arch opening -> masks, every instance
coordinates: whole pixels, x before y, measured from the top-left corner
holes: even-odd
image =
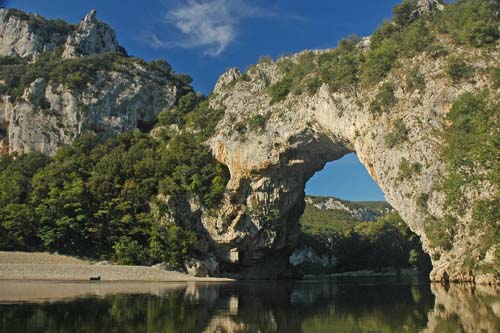
[[[350,271],[361,271],[365,274],[382,273],[399,275],[402,271],[407,274],[420,274],[427,277],[432,268],[430,257],[424,252],[420,239],[401,218],[395,209],[386,200],[383,192],[354,153],[349,153],[341,158],[325,164],[324,168],[313,175],[305,185],[305,209],[299,220],[300,230],[296,247],[290,256],[290,264],[298,271],[304,274],[339,273]]]

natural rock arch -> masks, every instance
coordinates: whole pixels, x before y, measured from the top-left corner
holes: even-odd
[[[375,114],[369,106],[383,86],[383,82],[374,87],[365,89],[354,87],[347,92],[332,92],[324,83],[316,94],[289,95],[279,103],[272,103],[266,87],[282,78],[277,62],[264,62],[257,65],[242,78],[238,70],[232,69],[219,78],[211,102],[212,106],[226,109],[225,116],[219,124],[217,133],[209,142],[216,158],[228,167],[231,176],[223,206],[216,217],[204,218],[203,223],[218,246],[220,259],[236,263],[250,277],[275,276],[285,270],[286,256],[293,246],[298,234],[298,220],[304,209],[304,188],[308,179],[328,162],[336,160],[353,151],[383,191],[387,200],[398,212],[411,229],[421,237],[424,249],[431,255],[434,269],[430,277],[436,281],[447,275],[450,280],[463,281],[495,282],[495,276],[469,271],[464,264],[464,254],[474,252],[476,247],[470,228],[470,215],[457,222],[456,232],[451,249],[432,246],[425,226],[440,223],[445,216],[445,198],[439,187],[439,182],[445,173],[446,167],[441,157],[441,150],[444,144],[441,134],[445,124],[447,113],[456,98],[464,92],[479,89],[490,84],[482,77],[474,83],[451,84],[444,73],[444,60],[429,61],[423,55],[409,63],[420,63],[421,74],[425,77],[426,90],[406,91],[405,86],[406,73],[402,70],[385,78],[394,84],[395,105],[388,111]],[[391,135],[396,137],[396,143],[390,142]],[[290,57],[295,60],[301,54]]]

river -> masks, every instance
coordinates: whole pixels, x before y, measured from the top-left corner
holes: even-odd
[[[267,333],[280,332],[293,333],[378,332],[382,333],[422,332],[451,333],[500,332],[500,291],[498,287],[431,284],[424,280],[403,281],[395,279],[326,279],[295,281],[215,283],[50,282],[22,281],[0,281],[0,331],[5,333],[58,332],[114,332],[118,333],[163,332],[168,333],[195,332],[220,333],[258,332]]]

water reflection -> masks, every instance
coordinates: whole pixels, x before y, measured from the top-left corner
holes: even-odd
[[[467,285],[446,287],[439,284],[432,284],[431,289],[436,298],[434,309],[429,315],[429,323],[427,332],[455,332],[459,333],[480,332],[500,332],[500,288],[492,286],[477,286]]]
[[[424,283],[404,283],[392,281],[366,281],[362,283],[354,283],[350,281],[304,281],[296,282],[210,284],[86,284],[12,283],[8,285],[0,281],[0,331],[9,333],[24,332],[188,332],[227,333],[252,332],[322,333],[327,332],[454,332],[500,332],[500,295],[497,287],[468,287],[452,286],[448,288]],[[21,293],[17,300],[15,293],[16,288],[27,290],[34,287],[39,293],[26,303],[26,295]],[[43,290],[54,290],[56,300],[47,302],[48,296]],[[76,298],[70,298],[69,290],[74,290]]]

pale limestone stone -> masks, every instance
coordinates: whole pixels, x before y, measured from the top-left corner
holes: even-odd
[[[3,96],[0,106],[0,123],[5,127],[5,134],[0,133],[0,138],[6,142],[8,152],[28,153],[36,150],[52,156],[62,145],[71,143],[77,136],[86,131],[92,131],[102,135],[111,136],[127,130],[132,130],[138,127],[139,122],[154,122],[158,113],[165,109],[173,106],[177,99],[177,87],[165,78],[151,72],[139,65],[131,64],[126,74],[121,72],[103,72],[99,73],[96,83],[78,91],[40,79],[34,81],[26,91],[21,99],[13,102],[7,96]]]
[[[96,16],[96,11],[92,10],[81,22],[75,32],[69,36],[66,42],[64,51],[62,56],[65,59],[110,52],[115,53],[121,53],[123,52],[117,41],[115,32],[109,25],[98,20]]]
[[[0,56],[18,56],[24,58],[28,58],[39,55],[41,53],[52,50],[58,46],[64,44],[68,36],[64,34],[53,32],[48,34],[39,28],[48,22],[41,16],[34,14],[26,14],[32,19],[28,20],[22,19],[15,15],[9,15],[9,10],[4,8],[0,8]]]
[[[478,91],[491,84],[487,75],[477,76],[475,80],[452,84],[445,73],[445,58],[434,59],[424,53],[401,62],[402,70],[394,71],[384,80],[394,82],[397,105],[390,111],[377,116],[370,112],[370,105],[383,83],[371,88],[352,88],[345,92],[333,92],[324,84],[316,94],[289,95],[283,102],[272,104],[266,87],[280,80],[283,76],[277,65],[284,59],[255,65],[247,72],[248,78],[234,81],[234,70],[223,75],[217,85],[217,93],[210,100],[211,106],[224,108],[226,112],[209,143],[216,158],[228,167],[231,175],[225,199],[217,217],[205,215],[202,222],[218,248],[238,248],[242,267],[254,267],[251,271],[276,276],[278,270],[282,268],[280,258],[287,260],[293,249],[298,235],[298,220],[304,208],[304,188],[308,179],[328,162],[336,160],[353,151],[383,191],[388,202],[396,209],[412,230],[421,236],[424,248],[433,258],[432,280],[439,280],[446,275],[453,281],[474,281],[484,283],[498,283],[498,277],[466,268],[464,261],[465,255],[473,258],[479,266],[485,259],[479,257],[478,243],[483,230],[471,229],[471,210],[459,218],[452,250],[431,247],[424,228],[424,222],[428,217],[443,218],[446,210],[444,196],[438,187],[447,169],[440,156],[444,142],[440,134],[445,125],[445,118],[456,98],[465,92]],[[479,71],[499,65],[497,48],[486,58],[447,43],[450,53],[466,58]],[[398,119],[402,120],[409,131],[408,138],[403,144],[390,148],[385,141],[385,135],[393,130],[393,122]],[[405,89],[406,74],[418,64],[426,85],[423,91],[410,92]],[[411,163],[420,163],[421,171],[407,178],[399,177],[400,164],[404,159]],[[267,116],[264,129],[249,130],[248,121],[256,115]],[[496,190],[485,184],[483,192],[466,194],[471,201],[490,197]],[[428,195],[428,206],[425,210],[417,204],[421,194]],[[234,126],[238,124],[247,124],[246,131],[236,131]],[[287,58],[295,62],[299,55],[293,55]],[[270,216],[277,216],[270,222],[265,219]],[[261,264],[262,270],[254,269]]]

